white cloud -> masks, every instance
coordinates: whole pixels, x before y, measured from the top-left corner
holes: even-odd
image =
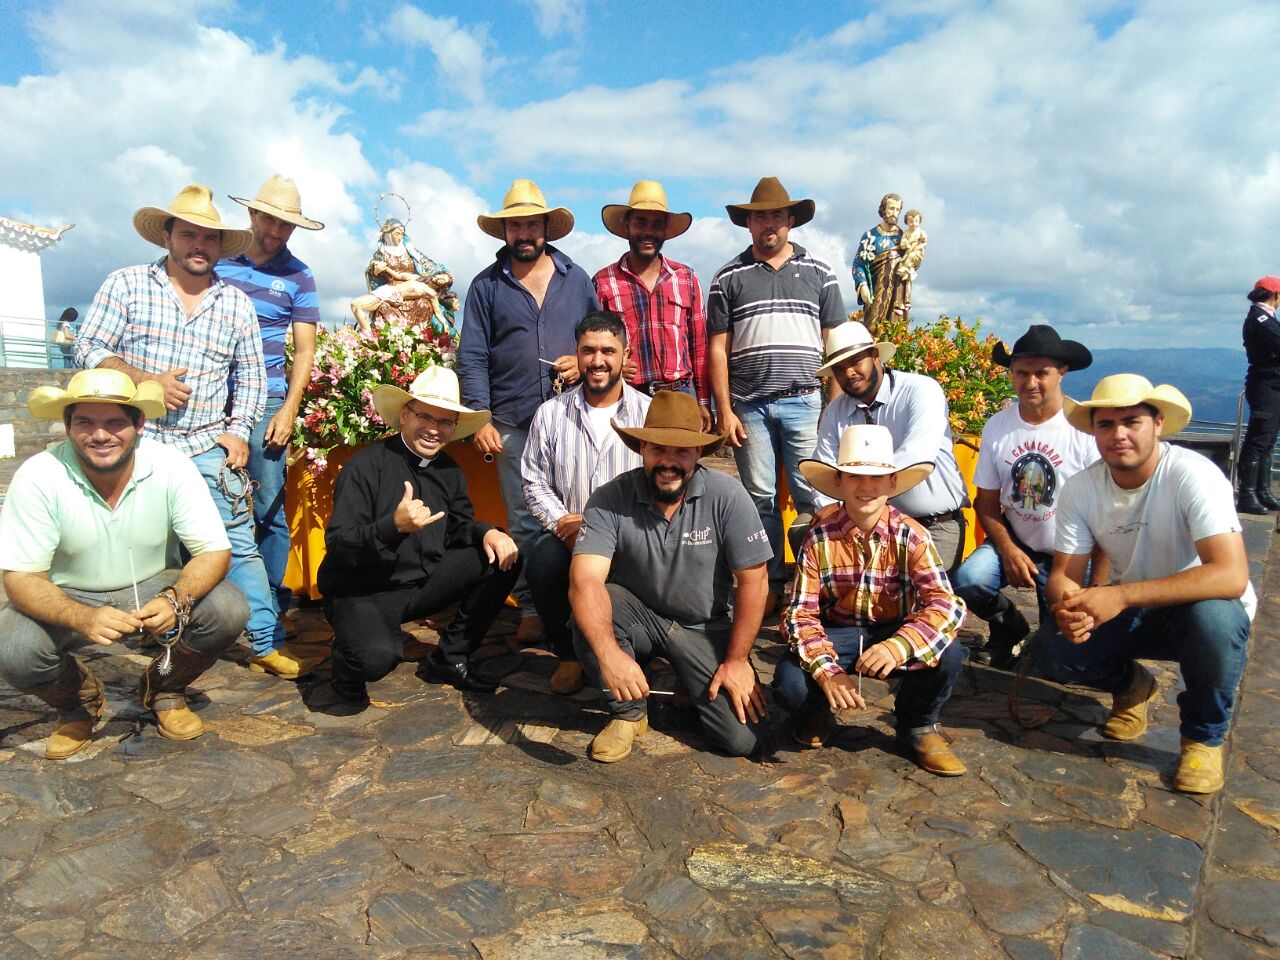
[[[565,32],[575,38],[581,38],[586,20],[586,0],[524,0],[535,12],[535,20],[539,33],[545,38],[553,38]]]
[[[485,77],[498,63],[490,51],[486,33],[483,27],[468,29],[461,27],[455,17],[442,18],[430,16],[415,6],[406,4],[394,10],[387,22],[385,33],[387,37],[414,46],[427,46],[437,59],[440,74],[447,85],[473,103],[482,102],[485,96]]]

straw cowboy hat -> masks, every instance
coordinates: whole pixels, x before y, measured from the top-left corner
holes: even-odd
[[[469,436],[489,422],[491,415],[488,410],[474,411],[460,404],[460,392],[458,378],[453,370],[443,366],[432,366],[423,371],[412,383],[408,391],[394,385],[384,384],[374,389],[372,396],[374,407],[388,426],[397,426],[402,408],[412,399],[431,406],[459,413],[458,423],[450,439],[458,440]]]
[[[903,467],[895,466],[892,435],[886,426],[869,424],[856,424],[848,427],[842,432],[836,464],[829,464],[817,459],[802,460],[799,465],[801,473],[815,489],[836,500],[844,500],[848,491],[841,492],[836,483],[838,474],[861,476],[875,476],[896,475],[897,480],[893,495],[898,496],[926,479],[934,470],[933,464],[925,462]]]
[[[140,208],[135,214],[133,220],[135,228],[144,239],[158,246],[165,247],[164,232],[165,222],[171,217],[202,227],[223,231],[219,256],[224,258],[238,255],[248,249],[253,239],[250,230],[233,228],[224,224],[212,202],[212,192],[208,187],[198,184],[190,184],[182,189],[167,208],[149,207]]]
[[[639,452],[642,441],[666,446],[686,448],[701,447],[703,456],[712,452],[722,444],[724,436],[704,433],[701,428],[701,417],[696,399],[686,393],[674,391],[655,391],[643,427],[623,427],[611,419],[611,424],[629,450]]]
[[[308,230],[320,230],[324,228],[324,224],[306,217],[302,214],[300,196],[294,180],[275,174],[262,184],[255,199],[247,199],[233,196],[229,198],[250,209],[269,214],[280,220]]]
[[[560,239],[572,231],[574,224],[573,214],[564,207],[548,208],[543,193],[531,179],[516,179],[504,196],[502,209],[490,215],[479,215],[476,220],[481,230],[495,239],[505,241],[503,220],[507,219],[532,217],[543,215],[548,217],[545,239],[550,242]]]
[[[992,360],[1000,366],[1009,367],[1014,359],[1021,357],[1044,357],[1064,363],[1073,371],[1083,370],[1092,364],[1092,353],[1079,342],[1062,339],[1055,329],[1048,325],[1034,324],[1015,342],[1012,351],[1007,350],[1003,342],[997,342],[992,351]]]
[[[665,239],[669,240],[686,232],[692,223],[692,214],[669,212],[665,190],[659,182],[650,180],[639,180],[633,187],[627,205],[611,204],[603,207],[601,216],[605,227],[616,236],[629,239],[626,224],[627,214],[632,210],[638,210],[664,213],[668,214]]]
[[[857,321],[848,321],[826,331],[825,341],[824,365],[816,371],[816,376],[829,376],[835,366],[850,357],[874,347],[877,351],[881,361],[888,364],[896,353],[896,345],[885,341],[874,341],[866,326]]]
[[[157,419],[166,415],[163,387],[159,382],[147,380],[135,386],[129,376],[120,371],[102,368],[95,368],[80,371],[71,377],[65,389],[50,385],[37,386],[29,394],[28,407],[34,418],[50,420],[61,419],[65,407],[80,402],[114,403],[138,408],[146,418]]]
[[[753,192],[750,202],[743,204],[730,204],[725,207],[733,224],[746,227],[750,211],[788,209],[795,218],[794,227],[798,227],[810,221],[814,216],[816,207],[813,199],[792,200],[780,181],[774,177],[761,178]]]
[[[1120,408],[1149,403],[1165,417],[1159,437],[1171,437],[1186,427],[1192,416],[1192,408],[1188,399],[1176,388],[1167,384],[1154,386],[1143,376],[1124,373],[1105,377],[1097,383],[1089,400],[1080,402],[1064,396],[1063,404],[1064,414],[1071,425],[1082,432],[1093,434],[1091,410],[1099,408]]]

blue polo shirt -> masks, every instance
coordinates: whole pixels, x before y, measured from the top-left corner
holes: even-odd
[[[463,326],[456,364],[463,404],[473,409],[490,410],[494,420],[513,426],[527,426],[540,404],[554,396],[552,369],[538,359],[549,360],[576,352],[574,328],[587,313],[601,309],[594,285],[587,273],[549,243],[545,248],[555,266],[540,311],[532,295],[511,275],[509,252],[504,245],[493,264],[473,279],[466,296]]]
[[[218,261],[217,272],[220,278],[244,291],[252,301],[260,324],[264,359],[268,382],[268,398],[285,398],[288,386],[284,352],[286,336],[293,323],[317,324],[319,320],[318,298],[312,271],[285,247],[274,258],[259,266],[245,254]]]

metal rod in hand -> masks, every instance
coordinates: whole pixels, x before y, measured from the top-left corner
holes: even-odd
[[[128,553],[132,586],[135,599],[135,610],[141,610],[141,606],[136,575],[134,566],[131,548],[129,548]]]

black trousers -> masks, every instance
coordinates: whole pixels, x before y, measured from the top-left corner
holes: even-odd
[[[1280,430],[1280,383],[1275,380],[1251,377],[1246,380],[1246,397],[1250,410],[1250,417],[1240,452],[1240,462],[1264,461],[1269,458]]]
[[[481,547],[447,550],[427,581],[410,586],[366,594],[325,598],[323,610],[333,629],[333,675],[336,680],[373,682],[387,675],[401,662],[403,653],[401,624],[432,615],[456,603],[460,605],[456,618],[439,633],[439,652],[451,663],[462,662],[480,644],[497,617],[520,572],[521,558],[506,572],[489,563]]]

